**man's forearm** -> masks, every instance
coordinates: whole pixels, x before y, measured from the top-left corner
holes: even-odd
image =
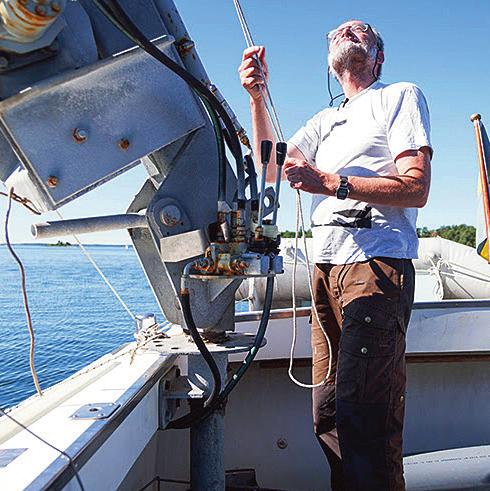
[[[395,163],[398,173],[397,175],[365,177],[355,176],[349,176],[349,198],[369,203],[403,207],[422,207],[426,204],[429,192],[431,171],[430,164],[432,153],[430,147],[422,147],[417,150],[408,150],[400,154]],[[335,196],[340,183],[340,175],[321,171],[301,159],[293,158],[287,158],[285,165],[285,173],[293,188],[314,194],[323,194],[329,196]]]
[[[252,98],[250,100],[252,123],[253,144],[254,148],[255,160],[258,168],[260,169],[261,141],[266,139],[274,142],[275,140],[273,130],[264,103],[260,100],[258,101]],[[274,182],[276,170],[275,167],[275,152],[272,152],[271,159],[267,171],[267,182]]]
[[[423,207],[426,203],[428,195],[428,185],[422,176],[408,175],[362,177],[356,176],[349,176],[349,198],[373,204],[406,207]],[[335,196],[340,183],[340,175],[322,172],[310,167],[305,167],[305,171],[301,177],[291,179],[294,188],[314,194],[322,194],[328,196]]]
[[[404,207],[422,207],[426,204],[428,195],[428,187],[422,180],[412,176],[402,175],[404,176],[368,177],[361,177],[355,176],[349,177],[349,183],[350,189],[349,198],[373,204],[386,205]],[[333,175],[329,185],[327,194],[334,196],[340,182],[340,176]]]
[[[419,208],[425,206],[429,194],[431,170],[430,163],[432,152],[429,147],[423,147],[418,150],[408,150],[399,155],[396,164],[399,174],[391,176],[365,177],[353,176],[349,178],[351,189],[350,197],[362,201],[377,204],[404,207],[415,207]]]

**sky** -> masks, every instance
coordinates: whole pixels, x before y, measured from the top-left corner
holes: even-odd
[[[289,137],[314,114],[327,106],[329,100],[326,87],[326,33],[348,19],[360,19],[377,27],[385,40],[385,59],[382,81],[386,83],[408,81],[416,83],[426,96],[431,114],[433,157],[431,191],[428,203],[419,213],[418,225],[431,228],[460,223],[476,225],[476,188],[478,169],[474,132],[469,117],[477,111],[490,130],[490,70],[489,55],[490,1],[416,0],[407,1],[311,0],[301,2],[292,0],[240,0],[256,43],[266,46],[270,75],[270,88],[285,135]],[[248,97],[240,85],[237,71],[245,43],[231,0],[174,0],[193,39],[211,80],[219,87],[245,128],[250,131]],[[146,178],[145,170],[139,166],[60,209],[64,217],[83,217],[125,212],[127,206]],[[45,214],[40,221],[16,205],[9,229],[12,242],[31,242],[30,223],[56,218],[52,214]],[[279,223],[281,230],[294,229],[294,192],[284,185]],[[128,235],[122,231],[81,236],[85,243],[130,243]],[[7,201],[0,201],[0,223],[3,223]],[[333,83],[334,92],[338,93],[338,85]],[[310,201],[305,195],[305,210]],[[0,234],[0,242],[4,241],[3,230]]]

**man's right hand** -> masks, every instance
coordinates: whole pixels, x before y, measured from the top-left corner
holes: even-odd
[[[260,61],[266,80],[268,80],[268,68],[265,59],[265,47],[261,46],[253,46],[244,50],[242,62],[238,70],[240,76],[241,84],[255,101],[261,100],[262,96],[260,87],[264,87],[264,81],[261,74],[260,69],[254,55],[256,55]]]

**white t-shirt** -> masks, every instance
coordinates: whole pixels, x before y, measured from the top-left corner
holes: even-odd
[[[411,83],[386,84],[376,82],[337,108],[327,108],[316,115],[288,141],[299,149],[309,163],[322,171],[349,176],[386,176],[398,174],[395,164],[395,158],[406,150],[414,150],[430,145],[430,130],[429,113],[426,101],[420,89]],[[374,257],[416,258],[418,247],[416,228],[417,209],[371,204],[347,198],[343,200],[323,195],[313,195],[311,214],[315,263],[345,264],[362,261]]]

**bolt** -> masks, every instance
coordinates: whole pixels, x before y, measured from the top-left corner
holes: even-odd
[[[3,69],[8,68],[9,63],[7,58],[2,56],[1,58],[0,56],[0,69]]]
[[[57,2],[52,2],[51,5],[51,9],[54,11],[52,12],[59,13],[61,10],[61,5]]]
[[[161,219],[164,225],[168,227],[172,227],[176,225],[180,222],[181,218],[181,213],[178,207],[174,205],[167,205],[162,209],[161,214]]]
[[[176,43],[176,47],[178,51],[181,56],[185,56],[188,53],[195,47],[195,43],[191,40],[186,38],[182,38],[179,42]]]
[[[55,188],[57,185],[59,180],[58,179],[56,176],[49,176],[46,182],[47,182],[48,187],[53,188]]]
[[[370,318],[372,317],[366,316],[364,320],[365,320],[366,323],[371,323],[372,319]]]
[[[72,135],[74,139],[77,143],[83,143],[87,140],[88,136],[88,131],[84,129],[80,128],[75,128],[72,133]]]
[[[129,140],[125,138],[123,138],[119,140],[118,145],[120,149],[125,151],[129,149],[130,144]]]
[[[282,450],[286,449],[288,445],[288,442],[283,438],[279,438],[276,443],[277,447]]]
[[[367,354],[368,350],[366,347],[362,347],[361,349],[361,353],[363,354]]]
[[[37,5],[35,8],[35,13],[42,17],[45,17],[47,14],[46,9],[45,7],[41,5]]]

